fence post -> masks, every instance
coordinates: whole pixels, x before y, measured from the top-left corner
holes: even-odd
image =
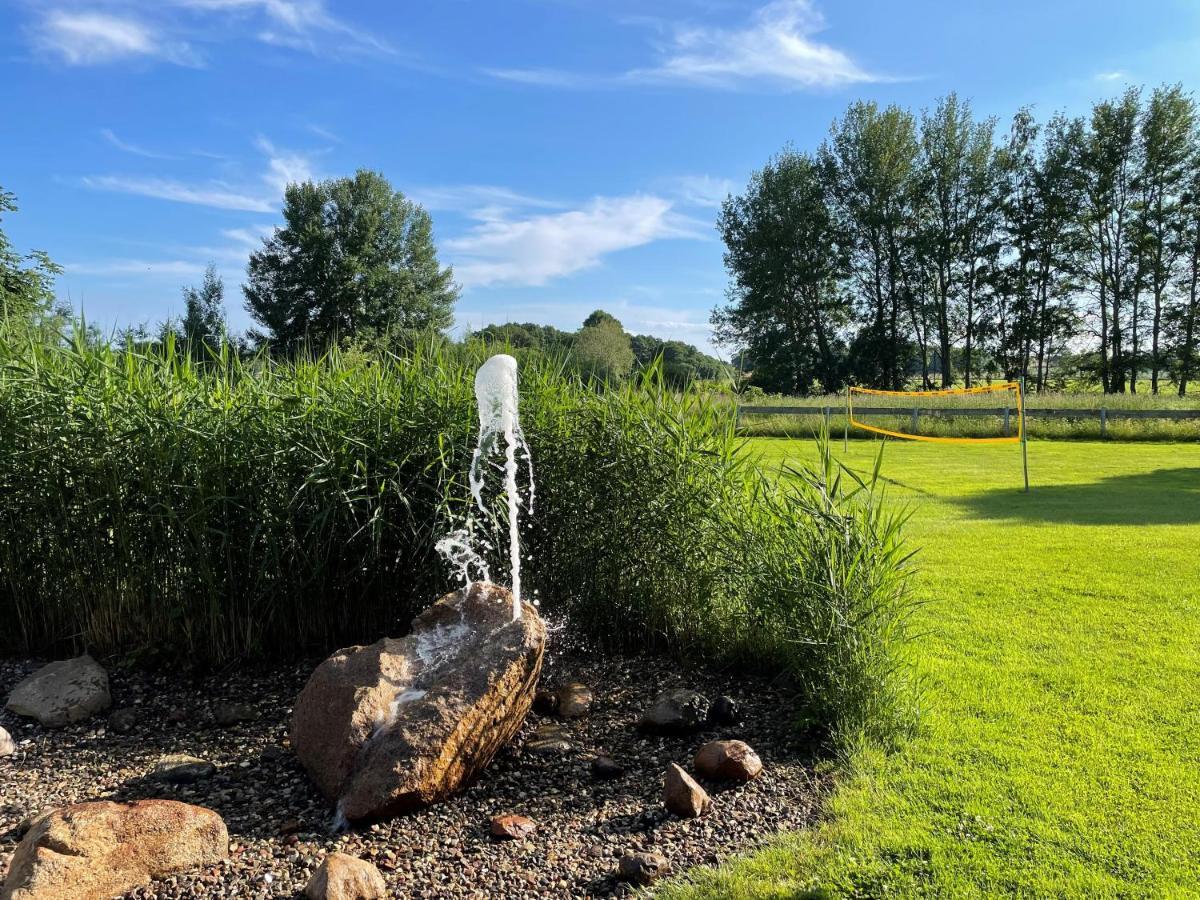
[[[1004,413],[1004,435],[1007,437],[1010,433],[1010,408],[1006,406]]]
[[[1100,409],[1100,435],[1101,439],[1105,438],[1106,434],[1107,412],[1106,408],[1102,407]]]
[[[917,434],[919,427],[919,407],[914,407],[911,411],[911,424],[912,434]]]

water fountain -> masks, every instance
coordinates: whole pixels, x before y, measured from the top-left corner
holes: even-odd
[[[474,384],[479,424],[479,432],[469,471],[469,484],[478,512],[494,523],[495,515],[485,501],[484,494],[491,457],[498,453],[503,453],[503,486],[507,507],[507,522],[514,621],[522,615],[521,593],[519,520],[521,497],[517,479],[519,467],[517,460],[518,451],[524,454],[529,471],[528,506],[532,515],[535,490],[531,455],[520,426],[518,407],[517,361],[507,353],[491,356],[477,371]],[[479,541],[475,533],[475,518],[469,513],[465,527],[452,532],[437,543],[436,548],[457,572],[465,584],[471,584],[471,567],[477,568],[484,582],[491,580],[486,561],[476,547]]]
[[[528,510],[533,511],[532,461],[518,421],[517,360],[502,354],[489,358],[475,375],[479,433],[469,472],[473,504],[464,525],[439,541],[436,547],[465,583],[416,617],[408,636],[340,650],[317,667],[296,701],[290,734],[296,754],[318,786],[336,805],[339,824],[383,818],[441,800],[478,775],[497,751],[515,735],[531,705],[541,668],[546,632],[537,610],[521,600],[519,521],[522,499],[518,483],[520,453],[529,467]],[[507,527],[512,591],[491,583],[485,553],[491,545],[476,534],[479,515],[492,533]],[[485,491],[494,456],[501,456],[507,523],[503,523],[488,504]]]

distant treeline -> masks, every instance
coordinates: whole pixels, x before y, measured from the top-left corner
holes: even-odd
[[[1029,109],[1019,110],[1003,135],[995,119],[977,119],[964,101],[952,93],[918,115],[904,108],[857,101],[833,124],[828,138],[814,153],[786,149],[754,174],[744,192],[725,201],[719,220],[731,281],[730,302],[712,315],[719,339],[743,349],[754,385],[791,395],[838,389],[848,382],[897,389],[913,384],[948,386],[992,377],[1026,378],[1031,391],[1062,387],[1077,379],[1113,393],[1170,387],[1183,394],[1196,376],[1200,326],[1200,137],[1195,99],[1178,85],[1153,90],[1129,89],[1120,98],[1096,103],[1085,118],[1059,114],[1039,123]]]

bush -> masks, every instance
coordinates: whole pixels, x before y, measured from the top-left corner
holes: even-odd
[[[432,546],[467,508],[466,472],[476,423],[471,379],[486,347],[418,346],[404,359],[333,353],[319,360],[241,362],[228,352],[199,364],[171,346],[145,352],[89,347],[81,340],[68,347],[2,344],[0,382],[0,642],[29,651],[81,643],[99,654],[152,652],[207,665],[254,657],[294,658],[404,630],[412,616],[451,584]],[[883,512],[871,484],[849,482],[830,463],[777,484],[759,471],[736,438],[726,409],[703,398],[680,398],[664,388],[657,372],[616,390],[586,385],[539,355],[522,364],[522,414],[537,472],[537,509],[526,530],[524,584],[575,629],[611,647],[664,649],[721,664],[789,674],[798,688],[805,724],[843,743],[860,739],[888,743],[913,721],[904,657],[907,641],[906,563],[896,516]],[[503,581],[507,571],[498,552],[491,570]]]

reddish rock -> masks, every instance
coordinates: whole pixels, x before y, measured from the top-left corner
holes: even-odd
[[[694,767],[701,776],[711,779],[744,782],[751,781],[761,773],[763,767],[760,759],[753,749],[740,740],[719,740],[707,743],[701,747],[694,757]]]
[[[14,853],[6,882],[0,890],[0,900],[104,900],[177,873],[214,864],[228,855],[229,839],[224,821],[212,810],[168,800],[143,800],[130,803],[98,802],[81,803],[48,812],[34,819]]]
[[[664,804],[668,811],[682,818],[694,818],[706,814],[711,809],[711,800],[703,788],[677,764],[670,763],[664,779]]]
[[[305,887],[305,896],[310,900],[379,900],[388,896],[387,885],[381,873],[372,863],[341,852],[334,852],[324,859]]]
[[[522,619],[512,620],[512,595],[500,586],[478,583],[445,596],[415,619],[409,636],[340,650],[315,670],[296,702],[291,731],[293,751],[323,793],[336,803],[346,821],[376,820],[425,806],[448,796],[481,772],[497,751],[515,736],[531,705],[541,667],[546,630],[534,607],[524,603]]]
[[[493,837],[501,839],[524,839],[533,833],[536,829],[536,822],[524,816],[512,814],[506,814],[493,817],[490,824],[490,832]]]

